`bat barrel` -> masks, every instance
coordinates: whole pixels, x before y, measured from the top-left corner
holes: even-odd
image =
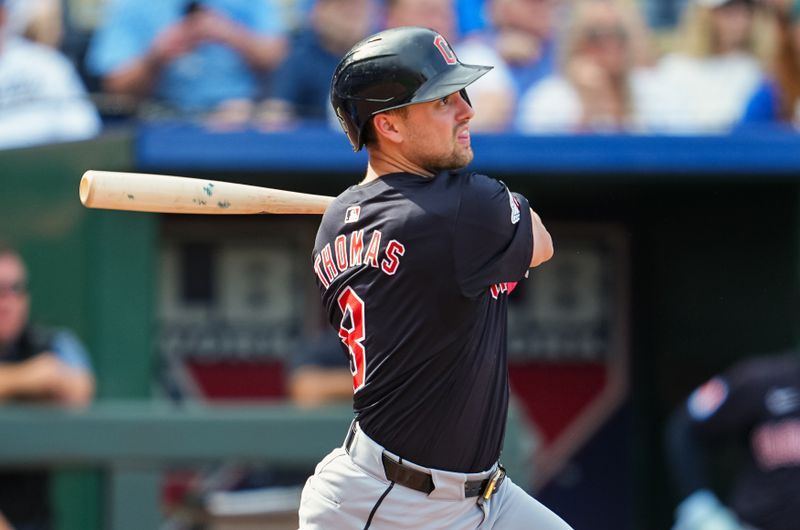
[[[286,214],[322,214],[334,197],[307,194],[235,183],[167,175],[89,170],[83,174],[79,188],[80,199],[84,206],[91,208],[160,213],[201,214],[258,214],[263,213]]]

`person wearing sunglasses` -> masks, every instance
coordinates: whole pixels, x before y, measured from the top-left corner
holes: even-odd
[[[677,40],[672,52],[664,56],[658,63],[658,75],[661,83],[674,96],[662,106],[668,119],[666,132],[702,134],[727,132],[740,121],[751,95],[766,76],[764,66],[770,52],[775,36],[775,28],[769,12],[757,0],[690,0],[687,4],[680,27],[676,33]]]
[[[580,0],[574,4],[561,42],[562,58],[559,72],[536,85],[522,97],[518,120],[520,132],[528,134],[554,134],[628,132],[639,132],[649,129],[653,107],[660,101],[650,70],[640,65],[639,49],[647,47],[638,13],[630,6],[611,0]]]
[[[16,249],[0,245],[0,403],[46,402],[78,407],[87,405],[93,397],[95,383],[86,351],[75,335],[67,330],[52,330],[32,324],[29,319],[30,299],[26,266]],[[13,470],[0,470],[0,530],[3,516],[13,530],[47,530],[51,528],[49,498],[49,479],[46,471]]]

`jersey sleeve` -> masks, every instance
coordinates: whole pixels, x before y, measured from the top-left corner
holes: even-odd
[[[496,283],[517,281],[523,278],[529,267],[533,251],[532,224],[528,202],[523,196],[513,193],[501,182],[482,175],[473,174],[464,178],[455,226],[454,255],[456,279],[463,294],[469,297],[475,297]]]

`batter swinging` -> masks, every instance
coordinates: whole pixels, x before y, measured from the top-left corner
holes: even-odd
[[[507,295],[529,270],[550,259],[553,253],[551,237],[524,197],[510,192],[503,183],[482,175],[458,171],[473,159],[468,125],[474,114],[464,88],[489,71],[491,67],[463,65],[442,36],[428,29],[409,27],[388,30],[367,38],[348,52],[335,71],[331,91],[332,104],[355,151],[366,145],[369,159],[365,180],[342,193],[325,212],[316,239],[312,263],[329,317],[348,353],[353,377],[355,419],[342,447],[334,450],[320,463],[304,487],[299,515],[301,530],[398,529],[493,529],[569,530],[567,524],[509,480],[498,462],[504,435],[509,394],[506,343]]]

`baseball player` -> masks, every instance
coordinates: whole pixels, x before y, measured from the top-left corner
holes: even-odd
[[[414,27],[401,27],[380,32],[355,45],[338,64],[331,86],[331,103],[355,151],[366,146],[369,160],[364,180],[340,194],[324,214],[313,251],[313,267],[328,316],[347,353],[353,378],[355,419],[343,444],[320,462],[303,490],[299,514],[301,530],[396,529],[501,529],[568,530],[567,524],[509,480],[498,461],[503,440],[509,394],[506,345],[507,295],[528,271],[553,255],[551,237],[524,197],[510,192],[503,182],[460,170],[473,159],[468,125],[474,113],[464,88],[489,71],[490,67],[461,64],[447,41],[435,31]]]
[[[676,523],[672,530],[795,530],[800,527],[800,355],[794,353],[761,357],[741,362],[699,387],[671,417],[668,427],[667,446],[675,482],[683,499],[676,512]],[[738,470],[727,507],[714,493],[705,471],[707,460],[706,443],[719,447],[719,442],[737,442],[747,449],[744,465]]]

